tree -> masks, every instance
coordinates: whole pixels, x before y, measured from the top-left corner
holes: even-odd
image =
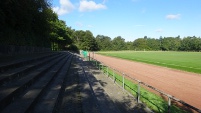
[[[136,39],[133,43],[134,49],[137,50],[149,50],[150,49],[147,44],[147,40],[143,38],[140,38]]]
[[[26,46],[24,45],[33,46],[46,47],[50,47],[50,44],[48,36],[49,34],[49,24],[48,20],[49,16],[53,13],[49,13],[49,10],[51,10],[50,6],[47,0],[25,0],[27,1],[21,0],[1,0],[0,5],[0,12],[1,16],[0,18],[1,22],[0,35],[2,38],[0,39],[0,43],[3,45],[15,45]]]
[[[134,50],[133,43],[134,42],[129,41],[127,42],[126,43],[126,50]]]
[[[112,41],[112,44],[113,50],[126,50],[126,46],[125,39],[124,40],[121,36],[117,36],[119,37],[115,37]]]
[[[71,45],[72,41],[72,34],[71,30],[72,32],[71,28],[67,27],[66,23],[64,22],[66,21],[60,20],[57,18],[56,19],[57,15],[56,14],[50,22],[51,26],[51,33],[49,35],[51,41],[52,49],[53,50],[61,50],[66,48],[66,47]]]
[[[179,37],[173,38],[175,37],[166,37],[168,38],[163,38],[161,42],[161,49],[164,50],[171,51],[175,51],[179,50],[181,43],[181,39]]]
[[[191,38],[191,51],[200,51],[201,50],[200,46],[201,48],[201,39],[194,36]]]
[[[159,39],[149,38],[147,40],[147,45],[150,50],[160,50],[160,40]]]
[[[181,42],[180,50],[185,51],[200,51],[201,49],[201,38],[198,38],[194,36],[192,37],[187,37],[183,38],[183,40]]]
[[[79,49],[86,50],[88,50],[93,51],[98,50],[98,46],[94,37],[91,31],[87,30],[88,31],[79,30],[77,32],[76,30],[74,34],[74,38],[73,40]]]
[[[97,35],[95,39],[97,43],[99,50],[112,50],[112,49],[111,46],[112,48],[111,38],[107,36],[101,35]]]

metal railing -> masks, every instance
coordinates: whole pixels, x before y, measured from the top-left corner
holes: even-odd
[[[115,83],[117,78],[115,78],[115,72],[121,74],[120,76],[122,76],[122,89],[125,90],[125,84],[126,86],[125,79],[127,78],[133,80],[137,82],[137,93],[136,91],[137,96],[137,100],[138,104],[140,102],[140,98],[141,94],[140,89],[142,85],[155,91],[167,97],[168,98],[167,105],[168,103],[167,112],[170,113],[171,111],[172,101],[175,101],[182,104],[183,105],[199,113],[201,113],[201,110],[181,100],[175,97],[160,90],[152,86],[137,79],[128,75],[123,72],[120,72],[120,71],[113,68],[107,65],[106,65],[102,62],[100,62],[93,58],[89,56],[88,60],[93,62],[98,68],[100,70],[102,69],[103,71],[103,73],[107,75],[109,78],[109,69],[110,71],[112,70],[111,74],[112,78],[114,81]],[[104,73],[104,71],[105,71],[107,72]],[[102,68],[107,68],[105,69]]]

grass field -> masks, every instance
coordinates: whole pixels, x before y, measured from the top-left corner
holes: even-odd
[[[171,52],[153,51],[137,51],[139,52],[133,51],[112,51],[108,52],[98,52],[98,53],[103,55],[115,57],[129,60],[141,62],[162,66],[175,69],[191,72],[197,73],[201,74],[201,52]]]

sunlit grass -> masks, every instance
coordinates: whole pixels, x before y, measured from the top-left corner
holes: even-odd
[[[180,70],[197,73],[201,74],[201,52],[171,52],[153,51],[145,51],[147,52],[142,51],[138,52],[134,51],[112,51],[108,52],[98,52],[98,53],[103,55],[115,57],[129,60],[134,61],[157,65],[166,67]]]

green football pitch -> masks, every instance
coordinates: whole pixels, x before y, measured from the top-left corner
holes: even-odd
[[[166,67],[180,70],[197,73],[201,74],[201,52],[172,52],[154,51],[110,51],[108,52],[98,52],[98,54],[120,58],[134,61],[157,65]]]

